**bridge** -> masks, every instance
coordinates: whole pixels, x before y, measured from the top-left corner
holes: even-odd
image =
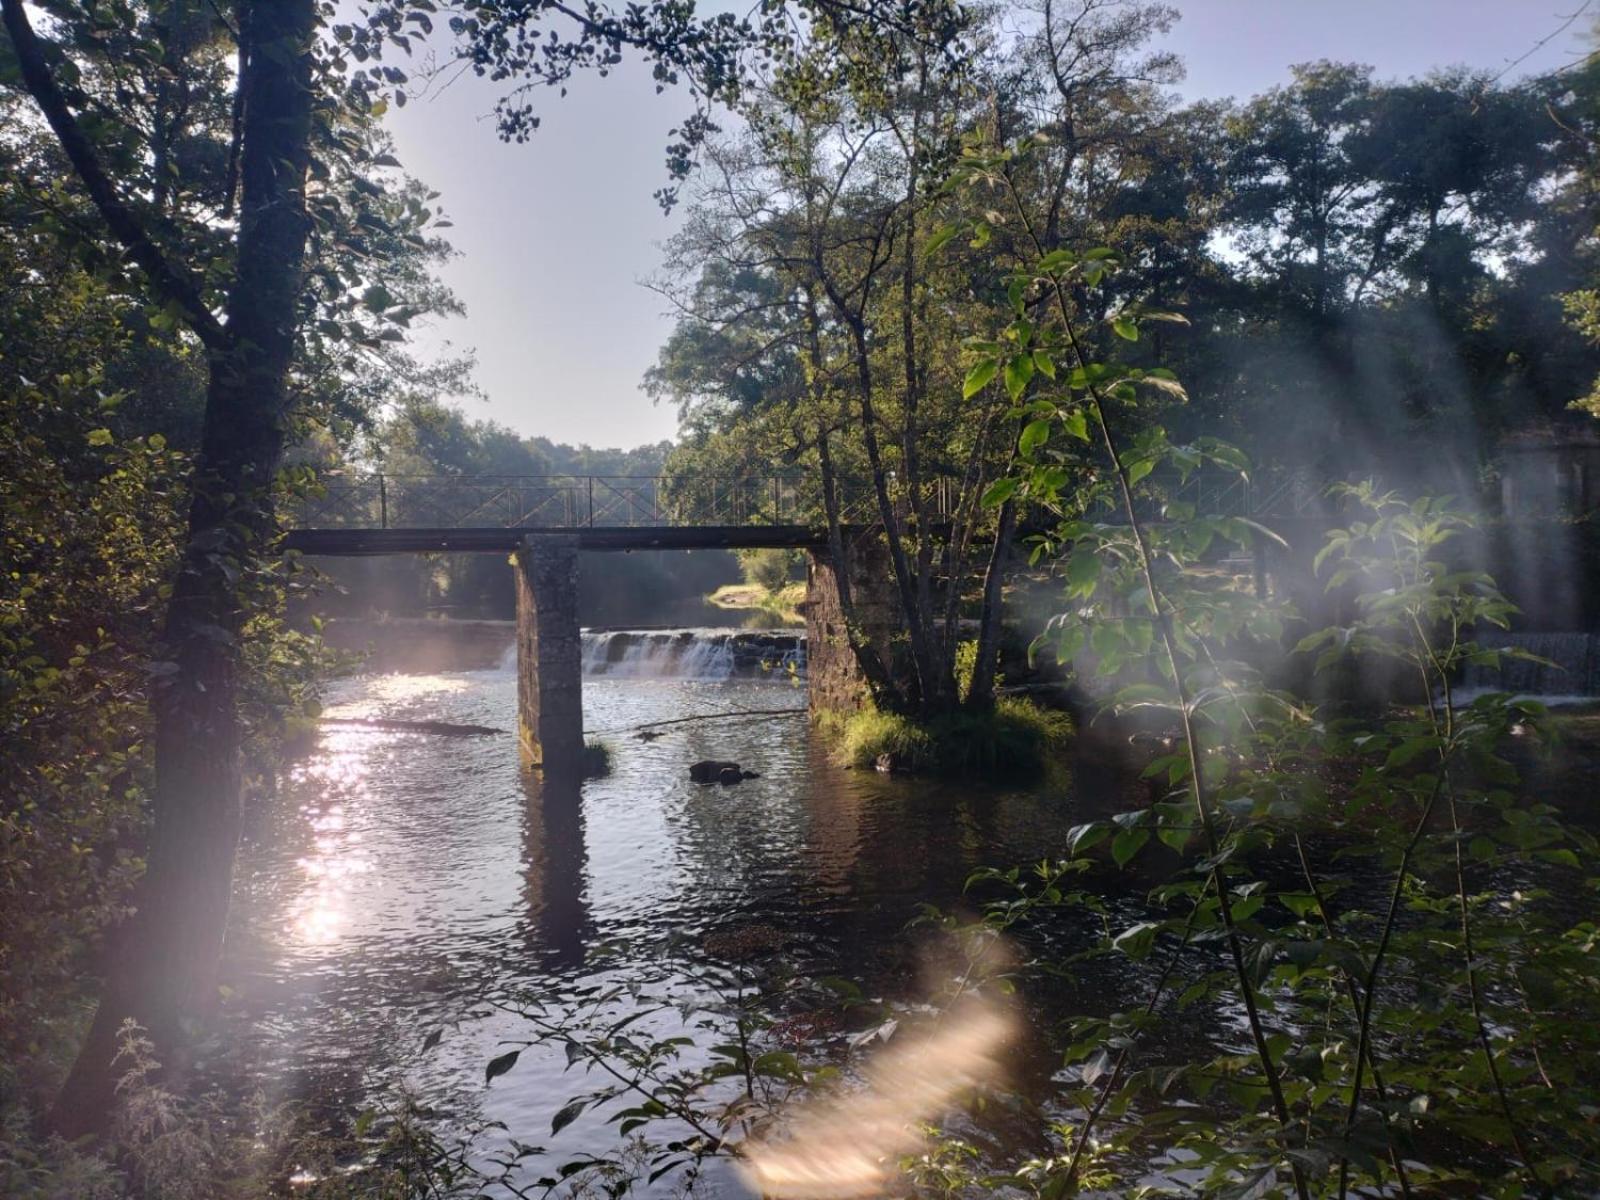
[[[569,531],[583,550],[794,548],[818,548],[825,543],[820,480],[809,474],[663,475],[420,476],[377,473],[330,477],[296,506],[284,547],[304,553],[336,556],[411,553],[511,553],[529,531]],[[836,491],[843,524],[872,524],[878,521],[876,496],[868,479],[848,478],[839,480]],[[928,488],[928,506],[934,518],[948,518],[954,502],[953,481],[940,479]]]
[[[491,553],[513,556],[516,578],[519,741],[525,761],[549,774],[577,778],[582,763],[581,634],[576,594],[581,551],[797,548],[808,552],[807,598],[808,684],[812,708],[840,707],[861,691],[861,676],[845,632],[838,572],[848,570],[854,610],[864,637],[885,650],[904,623],[894,604],[892,574],[876,538],[853,538],[849,563],[831,561],[819,479],[813,475],[791,472],[760,474],[461,476],[387,474],[329,475],[298,503],[282,546],[309,555],[352,556],[433,553]],[[1168,481],[1167,494],[1205,512],[1258,517],[1287,513],[1316,493],[1288,480],[1263,490],[1240,476],[1200,472]],[[835,491],[842,525],[868,531],[881,522],[876,492],[869,479],[840,478]],[[947,528],[960,494],[955,480],[934,478],[924,489],[923,510],[930,524]],[[911,526],[910,505],[895,487],[897,516]]]
[[[492,553],[512,556],[516,589],[519,745],[525,762],[552,777],[577,778],[583,761],[581,642],[577,584],[581,551],[796,548],[808,551],[807,633],[810,700],[817,708],[853,691],[860,673],[848,643],[817,477],[800,473],[672,476],[552,475],[532,476],[424,476],[385,474],[327,476],[293,508],[282,548],[310,555],[351,556],[439,553]],[[870,633],[886,645],[898,626],[887,565],[869,550],[850,554],[849,576]],[[836,492],[842,524],[860,530],[880,523],[876,495],[869,480],[840,479]],[[955,493],[948,481],[937,481],[928,488],[929,517],[946,525]]]
[[[461,476],[372,473],[331,475],[297,505],[283,547],[307,554],[340,556],[421,553],[512,553],[529,531],[562,530],[573,532],[583,550],[679,549],[781,547],[816,549],[825,544],[820,481],[814,474],[791,472],[770,474]],[[1262,519],[1304,516],[1321,491],[1287,475],[1262,485],[1237,475],[1197,471],[1186,480],[1173,480],[1167,490],[1170,498],[1194,504],[1197,511]],[[842,524],[874,525],[880,518],[871,480],[845,476],[835,486]],[[932,521],[944,522],[953,515],[959,496],[959,480],[937,477],[925,488],[924,507]],[[911,516],[903,496],[895,501],[902,521]]]

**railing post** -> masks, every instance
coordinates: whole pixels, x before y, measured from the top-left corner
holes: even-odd
[[[591,475],[586,477],[587,487],[587,524],[592,528],[594,524],[594,477]]]
[[[380,498],[380,507],[381,529],[388,530],[388,508],[385,476],[379,472],[378,479]]]

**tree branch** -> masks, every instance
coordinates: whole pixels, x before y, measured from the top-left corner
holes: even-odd
[[[228,341],[227,332],[205,304],[197,284],[156,245],[133,210],[120,198],[50,71],[43,46],[30,24],[22,0],[0,0],[0,16],[15,48],[24,85],[42,111],[78,177],[117,241],[145,272],[161,297],[180,306],[186,321],[209,350],[221,349]]]

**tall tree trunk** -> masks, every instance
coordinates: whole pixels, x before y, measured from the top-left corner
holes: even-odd
[[[856,363],[858,394],[864,444],[880,516],[889,548],[891,565],[906,621],[917,688],[912,700],[919,710],[926,711],[937,694],[932,689],[935,675],[925,613],[918,602],[915,574],[906,553],[901,527],[895,513],[877,434],[878,419],[872,397],[873,379],[864,320],[846,310],[843,314],[850,330]]]
[[[935,610],[932,591],[933,537],[921,469],[919,413],[925,375],[919,360],[917,330],[917,220],[921,180],[918,157],[921,146],[923,115],[922,101],[927,87],[926,54],[920,56],[910,134],[898,134],[907,163],[906,210],[903,234],[901,328],[905,394],[902,431],[902,463],[916,531],[916,592],[918,609],[930,627],[925,631],[926,661],[919,665],[924,708],[940,709],[954,699],[952,663],[948,656],[936,652],[931,624]]]
[[[994,700],[993,680],[998,666],[999,639],[1002,627],[1004,573],[1016,519],[1016,501],[1009,499],[1002,504],[999,513],[995,540],[985,577],[973,675],[965,701],[967,707],[980,711],[992,708]]]
[[[169,1066],[180,1066],[186,1022],[213,1009],[240,824],[240,728],[237,707],[241,636],[249,575],[273,533],[271,489],[283,446],[287,374],[292,360],[308,225],[304,196],[311,128],[311,54],[315,25],[315,0],[274,0],[241,7],[241,40],[247,52],[241,159],[241,199],[235,275],[227,298],[225,336],[210,346],[208,392],[185,549],[164,629],[170,670],[153,697],[156,775],[151,846],[134,916],[123,932],[93,1026],[53,1112],[51,1126],[68,1136],[103,1128],[113,1095],[117,1030],[130,1018],[147,1027]]]
[[[865,680],[873,702],[881,708],[898,709],[905,706],[888,668],[872,645],[864,638],[856,613],[838,496],[836,471],[832,460],[831,441],[820,382],[824,366],[820,334],[821,322],[815,295],[808,285],[805,289],[805,305],[812,378],[812,402],[818,413],[819,430],[817,447],[830,557],[833,565],[847,639]]]
[[[965,577],[969,561],[969,551],[982,509],[981,500],[986,481],[984,464],[992,434],[995,412],[991,406],[984,411],[979,432],[973,442],[961,480],[956,509],[949,517],[949,528],[943,552],[943,574],[947,581],[942,652],[953,666],[960,641],[960,610],[961,590],[954,582]]]

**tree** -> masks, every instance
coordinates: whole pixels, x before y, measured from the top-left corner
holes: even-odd
[[[152,838],[138,909],[110,972],[95,1024],[57,1105],[55,1125],[73,1133],[105,1114],[116,1032],[126,1018],[137,1017],[166,1045],[176,1045],[183,1016],[209,1008],[232,882],[232,860],[239,827],[238,648],[243,616],[239,586],[271,536],[270,491],[283,443],[286,379],[293,350],[304,252],[310,224],[303,195],[311,142],[313,1],[303,0],[249,7],[237,35],[242,55],[238,230],[219,321],[191,264],[157,241],[142,214],[123,198],[69,100],[20,0],[4,0],[4,20],[22,77],[103,219],[160,296],[184,321],[204,348],[208,366],[206,413],[194,476],[185,549],[165,619],[163,652],[171,672],[154,696],[155,787]],[[158,179],[150,200],[158,210],[167,194]]]
[[[333,44],[318,40],[324,13],[317,0],[128,6],[127,11],[51,10],[48,40],[36,34],[23,0],[2,0],[3,19],[17,72],[113,241],[163,307],[164,320],[182,325],[204,353],[207,382],[183,558],[165,618],[162,681],[154,696],[156,777],[151,848],[138,910],[111,969],[93,1029],[57,1106],[57,1124],[66,1131],[97,1124],[107,1111],[112,1040],[125,1017],[140,1019],[163,1049],[180,1046],[183,1021],[210,1007],[239,827],[239,638],[274,530],[272,491],[290,426],[291,370],[307,305],[339,306],[351,290],[336,272],[317,276],[330,291],[308,290],[306,251],[314,227],[328,227],[322,197],[308,202],[308,176],[325,183],[332,160],[367,157],[341,130],[341,113],[368,114],[404,74],[391,66],[364,67],[342,81],[350,56],[363,62],[432,28],[431,1],[378,5],[365,25],[339,27]],[[473,64],[519,84],[502,110],[506,135],[522,138],[536,122],[520,88],[563,81],[582,67],[607,68],[627,46],[652,58],[664,86],[685,72],[702,98],[731,97],[744,79],[739,56],[753,49],[779,53],[795,42],[785,9],[772,7],[758,26],[719,16],[702,23],[671,3],[610,12],[468,3],[451,24]],[[117,121],[119,72],[133,64],[156,78],[137,120]],[[820,24],[898,18],[899,8],[806,5],[805,14]],[[403,323],[381,281],[368,281],[359,304],[387,321]],[[527,26],[549,20],[572,25],[575,38],[526,39]],[[330,316],[323,336],[349,338],[353,331]],[[224,48],[232,44],[239,66],[230,88]],[[703,118],[684,133],[691,146],[710,124]],[[210,190],[183,186],[203,178]]]

